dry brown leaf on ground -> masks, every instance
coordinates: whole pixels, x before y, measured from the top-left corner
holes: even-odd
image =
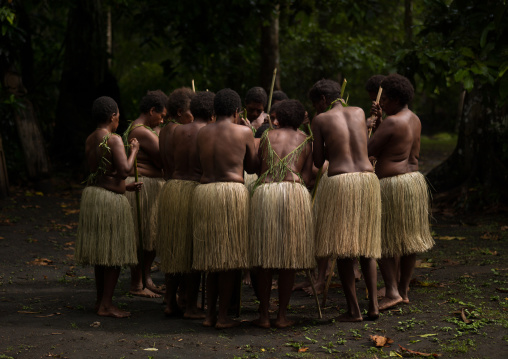
[[[307,347],[302,347],[298,349],[299,354],[301,352],[306,352],[310,349]]]
[[[437,236],[436,239],[443,240],[466,240],[466,237],[452,236]]]
[[[43,266],[47,266],[52,264],[53,262],[52,260],[45,258],[37,258],[32,261],[27,263],[27,264]]]
[[[500,228],[503,232],[504,231],[508,230],[508,226],[503,226]]]
[[[17,313],[24,314],[38,314],[41,312],[27,311],[17,311]]]
[[[460,316],[463,322],[467,324],[470,324],[472,321],[468,319],[467,319],[464,308],[462,308],[460,314]]]
[[[500,234],[487,232],[480,236],[481,239],[492,240],[499,240],[499,235]]]
[[[376,335],[371,335],[370,338],[374,343],[376,347],[390,347],[389,343],[390,344],[391,344],[395,341],[390,338],[382,336]]]
[[[441,355],[442,354],[430,353],[425,353],[411,350],[403,347],[399,344],[400,349],[402,354],[404,353],[408,353],[414,355],[422,356],[427,357],[440,357]]]

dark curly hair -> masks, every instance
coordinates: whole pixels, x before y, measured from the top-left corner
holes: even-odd
[[[284,92],[280,90],[277,90],[273,92],[272,97],[272,104],[280,101],[287,100],[290,98]]]
[[[401,105],[407,105],[412,99],[414,95],[414,89],[410,81],[405,77],[399,74],[390,74],[382,81],[381,86],[383,88],[383,92],[389,99],[398,100]]]
[[[213,92],[205,91],[200,91],[193,97],[190,103],[190,110],[194,118],[198,118],[206,120],[210,119],[213,115],[214,111],[214,101],[215,95]]]
[[[146,95],[141,99],[139,107],[141,113],[145,114],[149,112],[151,108],[155,108],[156,113],[162,113],[167,104],[168,98],[166,94],[160,90],[153,91],[148,91]]]
[[[237,92],[229,88],[225,88],[217,92],[214,99],[214,109],[216,116],[231,116],[235,114],[235,111],[240,111],[242,105],[240,97]]]
[[[384,75],[377,74],[370,77],[367,81],[365,86],[365,90],[370,93],[373,92],[377,93],[381,84],[381,82],[387,77]]]
[[[93,102],[92,109],[92,117],[94,121],[98,124],[106,123],[110,119],[112,115],[118,112],[118,106],[115,100],[107,96],[103,96],[98,98]]]
[[[246,95],[245,99],[245,103],[246,105],[250,103],[261,103],[265,109],[267,105],[268,97],[266,91],[261,87],[254,87],[250,89],[249,89]]]
[[[305,109],[303,105],[297,100],[286,100],[279,102],[277,107],[276,112],[277,119],[281,127],[291,127],[296,130],[303,122],[305,117]]]
[[[167,107],[170,117],[174,118],[178,117],[178,110],[184,112],[190,108],[190,104],[195,94],[190,88],[186,87],[180,87],[182,88],[175,89],[169,96],[166,107]]]
[[[318,102],[321,98],[321,96],[324,96],[327,102],[332,102],[340,97],[341,87],[339,83],[335,81],[327,79],[322,79],[315,83],[309,91],[308,95],[310,99],[313,103]]]

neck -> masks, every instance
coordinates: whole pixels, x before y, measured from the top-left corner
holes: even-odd
[[[146,114],[142,114],[133,122],[140,124],[144,124],[142,125],[148,126],[154,128],[148,124],[151,122],[149,120],[149,116]]]
[[[216,122],[226,122],[235,123],[234,120],[233,116],[218,116],[216,120]]]
[[[114,129],[110,126],[112,125],[102,124],[97,126],[96,130],[105,130],[110,133],[114,132]]]

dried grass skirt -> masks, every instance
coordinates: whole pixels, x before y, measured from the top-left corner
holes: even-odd
[[[189,273],[192,269],[193,228],[192,205],[192,197],[195,189],[200,182],[181,180],[168,180],[161,190],[159,199],[158,210],[157,253],[160,259],[160,268],[165,273]]]
[[[316,254],[319,258],[335,255],[341,258],[351,258],[359,256],[370,258],[381,258],[381,202],[379,181],[375,173],[365,172],[356,172],[337,175],[329,177],[324,173],[317,190],[314,206],[314,211],[316,231]]]
[[[435,243],[431,235],[429,223],[430,209],[430,197],[425,177],[419,172],[413,172],[391,177],[387,177],[380,180],[382,204],[382,224],[381,228],[382,246],[382,257],[391,257],[424,252],[432,248]]]
[[[75,259],[77,263],[84,265],[118,266],[137,265],[137,255],[133,221],[129,203],[124,195],[115,193],[100,187],[88,186],[83,191],[81,199],[79,221],[75,250]]]
[[[316,266],[315,257],[314,228],[311,204],[311,197],[306,187],[298,183],[288,182],[260,184],[256,189],[251,200],[251,214],[249,235],[250,239],[250,266],[259,266],[263,268],[284,269],[303,269],[312,268]]]
[[[141,217],[142,221],[142,227],[143,249],[147,251],[152,251],[156,249],[156,238],[158,211],[158,202],[160,191],[165,183],[164,178],[156,178],[140,176],[139,181],[144,183],[140,192]],[[134,222],[136,239],[136,243],[139,244],[138,233],[138,223],[136,200],[136,192],[126,192],[126,196],[132,208],[132,215]],[[134,177],[126,177],[126,185],[135,181]]]
[[[217,183],[202,184],[196,187],[193,198],[193,231],[194,235],[193,246],[193,269],[204,271],[221,271],[248,268],[248,230],[249,196],[248,190],[243,183],[227,182],[215,182]]]

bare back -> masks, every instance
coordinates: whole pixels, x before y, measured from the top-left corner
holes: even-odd
[[[317,116],[312,122],[312,128],[314,139],[313,157],[315,166],[319,168],[323,165],[325,159],[329,159],[328,174],[330,176],[346,173],[361,172],[373,172],[373,168],[368,158],[367,145],[367,130],[365,122],[365,115],[362,109],[357,107],[344,107],[340,104],[336,104],[332,109]]]
[[[204,121],[196,121],[196,120],[190,123],[178,126],[174,129],[171,142],[173,157],[174,170],[172,175],[172,179],[179,179],[200,182],[202,175],[202,170],[197,149],[197,139],[199,130],[208,124]]]
[[[261,173],[269,172],[264,180],[265,183],[268,183],[281,180],[279,178],[273,178],[274,174],[269,171],[275,165],[280,163],[281,159],[290,159],[292,153],[300,154],[295,158],[283,165],[283,169],[285,176],[281,181],[288,181],[301,183],[300,176],[305,183],[309,182],[312,175],[312,146],[310,141],[305,142],[307,135],[301,131],[290,128],[283,128],[278,129],[270,130],[267,135],[267,140],[263,141],[259,149],[259,156],[261,163]],[[274,152],[273,163],[270,163],[269,154],[270,149]]]
[[[368,145],[369,155],[373,156],[377,159],[376,166],[376,173],[379,178],[389,177],[416,171],[418,170],[418,163],[420,147],[421,123],[418,117],[406,107],[397,113],[386,118],[381,124],[370,140]]]
[[[227,182],[235,182],[244,183],[243,175],[244,165],[247,172],[252,173],[256,170],[257,162],[257,155],[255,151],[254,138],[252,132],[248,127],[237,125],[228,120],[221,120],[203,127],[199,131],[197,140],[199,157],[203,172],[200,183]]]
[[[176,127],[180,125],[169,121],[160,131],[159,138],[159,149],[163,167],[164,177],[167,180],[172,178],[172,174],[174,170],[174,163],[171,140],[172,142],[173,133]]]
[[[121,136],[110,134],[105,146],[109,147],[109,151],[101,144],[108,132],[99,130],[96,130],[88,136],[85,146],[85,155],[87,159],[87,163],[91,173],[97,174],[93,181],[93,185],[109,190],[113,192],[123,194],[126,190],[125,179],[130,168],[126,168],[127,158]],[[101,160],[104,156],[105,161]],[[101,169],[103,167],[105,171]]]

